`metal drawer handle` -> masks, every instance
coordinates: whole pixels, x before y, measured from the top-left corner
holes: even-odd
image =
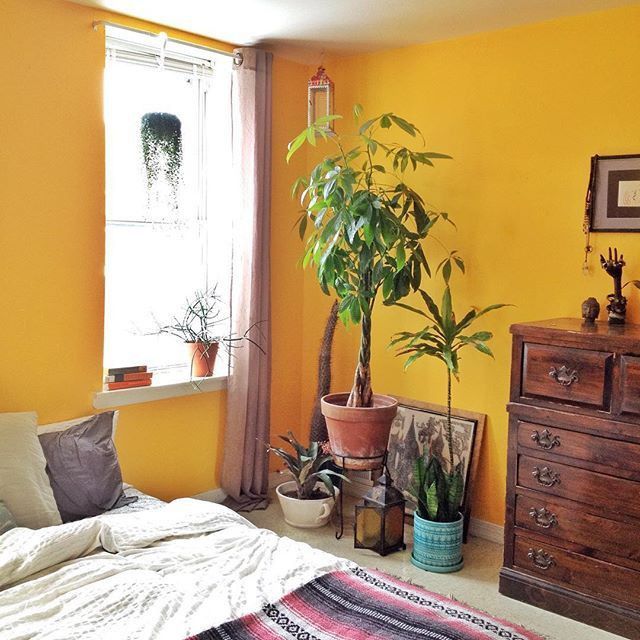
[[[553,436],[551,432],[547,429],[544,429],[541,434],[536,429],[531,435],[531,440],[535,442],[537,445],[546,450],[550,450],[561,445],[560,437],[556,436]]]
[[[556,380],[559,384],[566,387],[570,387],[574,382],[578,382],[579,378],[576,369],[570,370],[566,365],[562,365],[557,370],[555,366],[550,370],[549,375],[552,379]]]
[[[543,570],[547,570],[556,564],[554,557],[550,554],[546,553],[543,549],[534,550],[533,548],[529,548],[527,556],[532,562],[535,566]]]
[[[558,524],[558,520],[556,515],[543,507],[539,509],[532,507],[529,512],[529,514],[537,525],[542,528],[548,529]]]
[[[556,472],[546,466],[541,469],[536,465],[532,473],[533,476],[540,485],[547,487],[551,487],[557,484],[560,484],[560,475]]]

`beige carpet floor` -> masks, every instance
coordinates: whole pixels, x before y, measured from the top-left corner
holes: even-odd
[[[244,515],[256,525],[356,562],[367,567],[379,569],[435,592],[449,596],[501,618],[520,624],[543,635],[551,640],[620,640],[620,636],[614,635],[505,597],[498,593],[498,574],[502,559],[502,546],[479,538],[471,538],[464,548],[465,567],[459,572],[452,574],[434,574],[423,571],[413,566],[410,561],[412,530],[407,528],[405,539],[409,543],[406,551],[393,554],[383,558],[373,552],[353,549],[353,518],[347,521],[343,538],[339,541],[335,539],[334,530],[331,525],[318,529],[298,529],[285,524],[279,505],[273,496],[272,504],[264,511],[255,511]],[[347,507],[344,513],[353,513]]]

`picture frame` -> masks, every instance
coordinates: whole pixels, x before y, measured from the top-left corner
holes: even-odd
[[[587,200],[586,214],[588,218],[588,231],[593,232],[640,232],[640,153],[631,155],[593,156],[591,160],[591,168]]]
[[[407,500],[406,513],[412,518],[416,506],[415,501],[409,490],[413,479],[413,465],[416,458],[421,455],[433,445],[445,462],[444,469],[448,468],[449,451],[445,433],[447,410],[445,406],[394,396],[398,401],[398,412],[391,428],[388,451],[387,465],[395,486],[402,491]],[[464,518],[463,539],[466,543],[470,520],[474,486],[479,462],[482,439],[486,420],[486,414],[457,409],[452,409],[452,424],[454,432],[454,458],[456,463],[463,462],[464,494],[461,509]]]

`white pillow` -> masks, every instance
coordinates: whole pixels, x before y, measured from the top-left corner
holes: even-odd
[[[61,519],[45,469],[46,461],[38,439],[36,430],[37,416],[35,412],[23,413],[0,413],[0,497],[13,516],[18,526],[36,528],[61,524]]]
[[[37,430],[38,435],[64,431],[72,427],[87,421],[93,417],[92,415],[74,419],[55,423],[51,423],[44,425],[38,425]],[[112,438],[116,438],[115,437],[119,414],[119,410],[113,411],[112,428]]]

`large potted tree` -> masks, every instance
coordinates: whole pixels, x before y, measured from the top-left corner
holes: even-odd
[[[455,464],[454,453],[454,438],[452,422],[452,378],[459,379],[460,350],[470,346],[484,354],[493,356],[486,343],[493,337],[490,331],[470,331],[471,325],[487,313],[506,305],[495,304],[480,310],[472,308],[458,322],[454,313],[450,283],[453,262],[464,271],[464,264],[454,251],[441,265],[445,286],[440,306],[423,290],[419,291],[426,309],[399,303],[403,307],[423,317],[426,322],[424,327],[414,332],[405,331],[397,334],[391,343],[399,347],[399,355],[408,356],[405,365],[405,369],[422,357],[427,356],[435,358],[445,364],[447,376],[447,409],[445,435],[448,453],[443,459],[431,451],[425,451],[425,456],[415,460],[412,489],[418,505],[414,515],[414,547],[411,559],[413,564],[426,570],[443,573],[459,570],[463,565],[461,546],[463,537],[463,519],[460,509],[463,497],[464,483],[461,462]]]
[[[359,324],[361,328],[360,347],[351,393],[333,393],[322,397],[321,405],[327,424],[332,452],[337,463],[346,468],[371,468],[372,462],[382,459],[386,450],[390,427],[397,410],[397,401],[389,396],[373,394],[370,367],[373,311],[378,298],[386,304],[395,303],[420,287],[423,272],[429,274],[429,266],[422,243],[440,218],[449,219],[446,213],[430,211],[421,196],[406,183],[404,175],[407,170],[414,171],[420,166],[433,166],[433,159],[450,157],[443,154],[413,149],[379,135],[386,130],[394,129],[414,138],[423,136],[414,125],[393,113],[385,113],[359,124],[363,108],[356,104],[354,108],[357,130],[355,145],[329,130],[327,124],[340,116],[325,116],[301,132],[289,145],[287,161],[305,144],[315,145],[320,138],[335,146],[335,153],[325,157],[306,175],[293,184],[293,193],[299,195],[304,210],[298,222],[300,237],[306,239],[303,266],[313,265],[321,289],[325,294],[337,296],[339,317],[344,324]]]

